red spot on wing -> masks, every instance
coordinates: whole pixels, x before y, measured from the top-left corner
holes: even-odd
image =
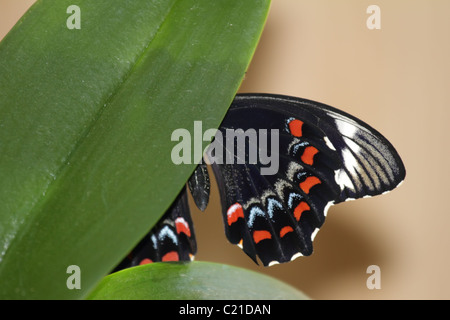
[[[311,177],[307,177],[304,181],[299,184],[300,188],[307,194],[311,191],[309,190],[316,185],[321,183],[320,179],[314,176],[309,176]]]
[[[188,237],[191,237],[191,232],[188,224],[184,218],[180,217],[176,218],[178,219],[175,219],[176,232],[179,234],[181,233],[185,233]]]
[[[311,209],[309,205],[304,201],[303,201],[299,203],[294,210],[294,216],[297,221],[299,221],[303,212]]]
[[[283,227],[280,231],[280,237],[283,238],[287,233],[292,232],[294,231],[292,227],[288,226]]]
[[[167,253],[162,257],[161,261],[165,262],[170,261],[179,261],[179,257],[178,252],[174,251],[171,251]]]
[[[152,263],[154,262],[150,259],[146,258],[142,260],[141,261],[139,264],[139,265],[150,264],[148,263]]]
[[[305,148],[303,154],[302,153],[301,159],[303,162],[304,163],[308,165],[312,165],[313,163],[314,156],[319,152],[316,148],[312,146],[309,146]]]
[[[290,121],[288,125],[289,126],[289,130],[292,135],[296,137],[301,137],[302,135],[302,131],[303,121],[296,119],[294,119]]]
[[[227,222],[229,226],[234,223],[240,218],[244,218],[244,214],[242,206],[238,203],[234,203],[236,204],[231,205],[227,211]]]
[[[253,232],[253,237],[255,244],[256,244],[263,240],[267,239],[271,239],[272,237],[270,232],[265,230],[257,230]]]

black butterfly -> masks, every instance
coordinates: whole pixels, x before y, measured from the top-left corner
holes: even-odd
[[[234,164],[211,163],[212,169],[217,180],[221,199],[225,233],[230,242],[239,246],[257,263],[257,256],[265,266],[291,261],[300,256],[309,256],[313,250],[312,241],[323,223],[330,206],[348,200],[378,195],[394,189],[405,178],[405,168],[396,150],[381,134],[360,120],[342,111],[323,104],[299,98],[278,95],[258,94],[237,95],[219,129],[223,136],[231,129],[279,129],[278,169],[274,174],[262,175],[260,170],[268,165],[260,160],[250,162],[236,156],[239,146],[231,148],[224,143],[216,145],[215,150],[208,152],[206,156],[214,159],[214,152],[222,151],[229,154],[233,150]],[[118,267],[119,269],[150,262],[165,261],[192,260],[197,250],[193,225],[188,204],[185,186],[170,208],[151,231]],[[203,211],[208,204],[210,184],[207,168],[204,162],[196,168],[187,183],[196,205]],[[245,139],[245,157],[249,158],[250,142]],[[262,150],[262,144],[257,146],[258,151],[267,153],[274,141],[270,141],[266,150]]]

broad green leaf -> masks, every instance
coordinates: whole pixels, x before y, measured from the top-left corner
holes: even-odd
[[[248,270],[236,267],[220,264],[205,262],[194,262],[190,263],[154,263],[123,270],[105,277],[93,292],[89,295],[89,299],[141,299],[164,300],[187,299],[185,300],[202,299],[208,300],[219,299],[253,300],[260,299],[286,300],[293,299],[300,300],[309,299],[306,295],[294,288],[280,281],[268,276]]]
[[[66,0],[38,0],[0,44],[0,298],[70,299],[84,297],[104,275],[108,273],[151,227],[169,206],[196,165],[175,165],[171,160],[171,151],[176,143],[171,141],[171,133],[178,128],[192,129],[194,120],[203,120],[203,129],[218,127],[242,79],[258,41],[268,10],[269,0],[227,1],[193,0],[79,0],[75,4],[80,8],[80,29],[68,29],[66,20],[74,18],[68,7],[75,2]],[[81,289],[68,290],[66,283],[69,265],[78,265],[81,271]]]

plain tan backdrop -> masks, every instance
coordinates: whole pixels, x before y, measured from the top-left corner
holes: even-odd
[[[205,213],[194,212],[199,251],[196,259],[220,262],[250,268],[276,277],[300,289],[314,299],[450,299],[450,254],[450,217],[447,203],[449,179],[450,61],[450,0],[379,0],[375,1],[357,0],[272,0],[272,6],[263,35],[240,92],[261,92],[293,95],[326,103],[342,109],[371,124],[392,142],[404,160],[408,176],[401,187],[386,195],[342,204],[331,208],[326,222],[316,238],[314,255],[290,263],[266,268],[254,264],[241,250],[227,242],[223,230],[216,187],[213,187],[212,201]],[[0,0],[0,40],[34,1],[35,0]],[[365,24],[369,16],[365,11],[370,4],[377,4],[381,10],[381,30],[369,30]],[[370,290],[366,287],[367,269],[371,265],[378,265],[381,271],[381,290]]]

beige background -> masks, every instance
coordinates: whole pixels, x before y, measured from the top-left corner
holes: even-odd
[[[227,243],[223,231],[216,190],[213,195],[213,201],[205,213],[194,212],[199,249],[197,259],[221,262],[250,268],[279,278],[299,288],[315,299],[450,299],[449,210],[447,204],[449,177],[449,147],[450,59],[450,2],[446,0],[379,0],[375,1],[355,0],[273,0],[269,17],[261,41],[240,92],[264,92],[294,95],[323,102],[340,108],[364,120],[380,131],[394,144],[404,161],[407,171],[406,181],[400,188],[384,196],[347,203],[331,208],[326,222],[315,240],[315,252],[311,257],[298,259],[291,263],[267,268],[255,266],[238,248]],[[0,38],[2,38],[34,0],[0,0]],[[381,9],[381,30],[369,30],[366,26],[366,7],[376,3]],[[373,264],[381,267],[381,290],[368,290],[366,268]]]

